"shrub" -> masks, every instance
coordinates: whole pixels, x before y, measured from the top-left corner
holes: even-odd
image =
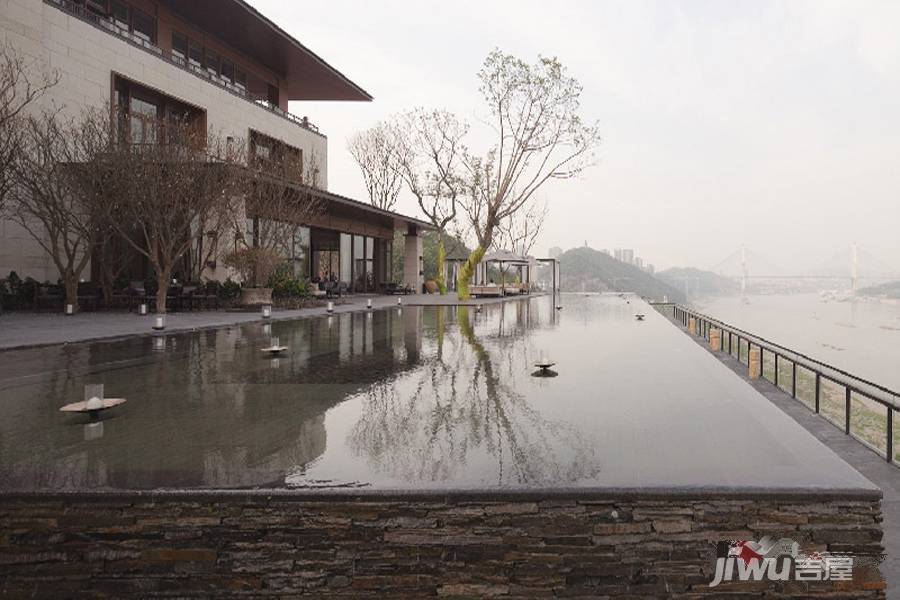
[[[273,274],[269,280],[268,284],[273,290],[273,297],[278,298],[299,298],[309,296],[309,288],[305,279],[299,279],[294,277],[291,273],[289,265],[281,265]]]
[[[217,293],[220,300],[228,301],[236,299],[239,296],[241,287],[239,283],[233,281],[230,277],[220,284],[216,281],[217,287]]]

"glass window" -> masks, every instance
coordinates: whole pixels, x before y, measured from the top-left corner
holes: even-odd
[[[352,282],[351,263],[351,235],[342,233],[340,236],[340,280],[345,283],[349,284]]]
[[[212,51],[206,50],[205,55],[206,58],[205,63],[205,67],[209,73],[213,75],[218,76],[220,65],[220,60],[218,55]]]
[[[245,72],[238,69],[235,72],[235,84],[242,89],[246,90],[247,84],[247,76]]]
[[[150,101],[132,96],[130,103],[130,126],[132,143],[137,144],[155,144],[157,139],[156,133],[158,109],[157,105]]]
[[[107,12],[106,0],[86,0],[86,6],[89,11],[95,14],[106,16]]]
[[[180,59],[185,60],[188,55],[188,41],[187,37],[177,32],[173,32],[172,41],[172,54]]]
[[[203,62],[203,48],[189,41],[189,60],[190,64],[198,68],[200,68]]]
[[[133,33],[138,37],[148,42],[156,43],[156,26],[155,19],[149,15],[137,9],[132,9],[132,25]]]
[[[129,30],[129,7],[125,4],[116,0],[112,0],[111,5],[111,10],[110,10],[113,21],[120,29]]]
[[[302,227],[298,227],[294,232],[292,248],[293,273],[295,278],[304,278],[309,276],[309,262],[310,232],[308,228]]]
[[[232,62],[223,59],[221,66],[221,76],[230,83],[234,81],[234,65]]]

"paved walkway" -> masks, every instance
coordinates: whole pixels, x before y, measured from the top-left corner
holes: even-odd
[[[0,315],[0,350],[113,338],[152,334],[153,315],[139,316],[134,313],[122,312],[99,312],[81,313],[71,316],[54,313],[10,312]],[[372,299],[374,309],[396,305],[399,297],[405,306],[424,306],[443,305],[447,306],[489,304],[520,299],[525,296],[498,298],[475,299],[462,303],[453,295],[421,295],[394,296],[354,295],[335,302],[335,313],[366,310],[366,299]],[[260,312],[222,311],[191,311],[168,314],[166,318],[166,331],[185,331],[228,326],[262,320]],[[326,315],[326,306],[291,310],[274,310],[272,320],[303,318]]]
[[[808,408],[802,403],[764,379],[752,380],[748,379],[748,367],[726,353],[720,352],[715,354],[720,361],[749,383],[755,389],[822,442],[882,490],[883,529],[886,558],[880,567],[887,583],[887,598],[900,600],[900,469],[890,464],[883,458]],[[691,336],[699,344],[709,350],[708,343],[703,338]],[[683,329],[679,323],[671,321],[678,327]]]

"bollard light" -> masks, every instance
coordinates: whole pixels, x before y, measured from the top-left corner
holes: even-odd
[[[138,310],[138,314],[141,316],[146,316],[148,313],[148,305],[145,303],[143,303],[139,305]]]
[[[65,315],[68,316],[72,316],[74,313],[74,305],[70,304],[66,304],[65,307]]]
[[[271,313],[272,307],[269,305],[263,305],[262,308],[261,312],[263,320],[264,319],[268,319],[271,317]]]
[[[165,315],[159,315],[155,317],[154,322],[152,329],[157,330],[165,330]]]
[[[326,311],[330,314],[334,312],[334,305],[332,301],[328,301]]]
[[[368,299],[367,300],[367,309],[372,309],[372,299],[370,298]]]
[[[398,297],[397,301],[397,305],[399,306],[402,305],[402,297]]]

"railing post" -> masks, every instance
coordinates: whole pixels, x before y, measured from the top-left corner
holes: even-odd
[[[851,401],[851,389],[849,386],[845,386],[845,433],[848,434],[850,433],[850,423]]]
[[[796,399],[797,395],[797,383],[796,385],[797,377],[797,365],[796,360],[792,362],[792,397]]]
[[[887,434],[886,445],[886,460],[889,462],[893,462],[893,429],[892,408],[887,405],[887,426],[886,430]]]
[[[774,383],[775,387],[779,387],[779,356],[777,352],[774,352]]]
[[[818,414],[820,411],[820,397],[821,377],[820,373],[816,371],[815,376],[815,395],[814,393],[815,412]]]

